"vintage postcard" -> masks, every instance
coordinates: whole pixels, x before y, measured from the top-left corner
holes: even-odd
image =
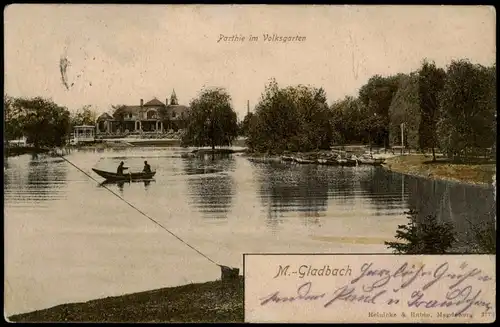
[[[490,323],[495,321],[496,278],[495,255],[394,255],[356,254],[348,255],[332,254],[272,255],[261,254],[259,255],[245,255],[245,318],[247,322],[302,322],[395,323],[464,323],[477,322]]]
[[[496,269],[496,10],[488,6],[225,5],[13,4],[4,8],[4,319],[10,322],[388,322],[418,323],[488,322],[495,321]]]

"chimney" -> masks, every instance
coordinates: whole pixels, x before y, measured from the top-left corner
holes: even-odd
[[[142,108],[143,104],[143,99],[140,99],[140,105]]]
[[[247,100],[247,114],[251,113],[250,112],[249,100]]]
[[[165,104],[167,107],[168,105],[168,100],[169,102],[168,97],[166,97]]]

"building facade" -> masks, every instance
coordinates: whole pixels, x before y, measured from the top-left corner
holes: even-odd
[[[96,130],[97,134],[131,134],[154,133],[162,133],[171,130],[175,131],[186,128],[188,115],[189,107],[183,105],[179,105],[174,91],[171,96],[170,101],[167,97],[164,103],[156,98],[144,103],[143,99],[140,99],[139,105],[124,105],[116,108],[112,114],[104,113],[98,117],[96,124]]]

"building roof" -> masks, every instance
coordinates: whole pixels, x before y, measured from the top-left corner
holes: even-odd
[[[129,106],[125,105],[116,109],[113,115],[115,115],[121,113],[136,113],[140,111],[141,110],[141,106]]]
[[[144,104],[144,106],[164,106],[166,105],[157,99],[155,98],[151,100]]]
[[[176,119],[178,117],[182,117],[187,115],[190,108],[184,105],[168,105],[167,107],[167,111],[169,114],[169,116],[172,116],[172,112],[175,111],[176,115]]]
[[[130,113],[135,114],[146,111],[151,109],[147,107],[161,107],[166,108],[170,116],[174,110],[177,117],[182,117],[186,116],[189,109],[189,107],[184,105],[169,105],[165,106],[165,104],[155,98],[146,103],[142,106],[138,105],[125,105],[121,106],[114,111],[113,116],[111,116],[105,113],[99,116],[98,120],[107,119],[112,119],[117,116],[117,114],[123,113],[127,114]]]
[[[104,113],[100,115],[97,119],[98,121],[101,120],[105,120],[112,119],[112,116],[111,115],[107,113]]]

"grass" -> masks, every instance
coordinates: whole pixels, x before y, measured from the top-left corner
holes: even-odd
[[[89,301],[84,303],[65,304],[46,309],[8,317],[9,321],[18,322],[243,322],[243,291],[244,287],[243,276],[233,281],[217,281],[173,287]]]
[[[443,158],[438,158],[436,162],[432,162],[432,157],[423,155],[405,155],[386,159],[385,166],[390,170],[405,174],[423,177],[427,177],[464,183],[480,185],[492,185],[493,177],[496,173],[496,163],[489,161],[466,163],[456,163]]]

